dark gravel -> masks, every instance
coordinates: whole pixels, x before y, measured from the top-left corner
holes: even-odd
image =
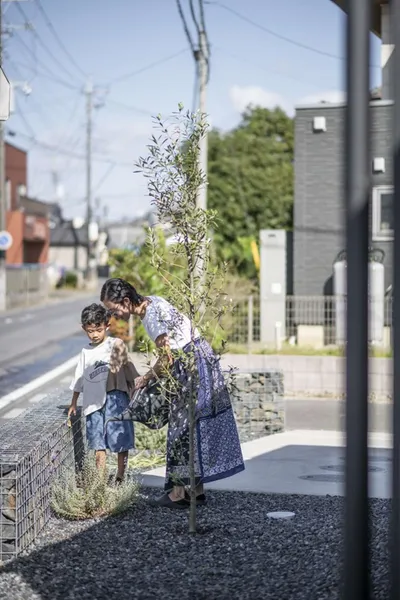
[[[209,506],[198,509],[199,534],[191,537],[187,532],[187,512],[153,508],[142,501],[123,517],[86,522],[69,522],[53,519],[36,545],[30,552],[0,569],[0,600],[132,600],[137,599],[190,600],[337,600],[340,596],[343,498],[210,492]],[[388,571],[388,525],[390,510],[390,501],[371,500],[374,600],[386,600],[389,596]],[[288,510],[297,513],[291,521],[275,521],[267,518],[267,513],[274,510]]]

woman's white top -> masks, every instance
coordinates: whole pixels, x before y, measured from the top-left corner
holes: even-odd
[[[161,335],[168,335],[170,346],[172,350],[178,350],[183,348],[192,341],[191,328],[191,324],[189,318],[177,311],[169,302],[162,298],[157,296],[150,296],[151,303],[146,308],[146,313],[142,321],[144,327],[147,333],[153,342]],[[194,330],[194,340],[200,337],[197,329]]]

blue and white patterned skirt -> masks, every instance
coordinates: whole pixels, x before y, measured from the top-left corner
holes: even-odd
[[[194,352],[198,372],[195,435],[195,474],[197,483],[205,483],[229,477],[244,470],[244,465],[240,442],[230,397],[218,359],[208,343],[201,339],[194,342],[194,350],[191,344],[184,348],[185,353]],[[174,363],[172,373],[179,385],[181,391],[179,398],[172,402],[167,437],[167,457],[165,489],[169,490],[173,485],[189,485],[189,429],[188,400],[187,395],[189,375],[182,359],[177,358]]]

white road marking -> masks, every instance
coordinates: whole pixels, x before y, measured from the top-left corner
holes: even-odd
[[[23,322],[33,319],[33,316],[30,314],[26,314],[22,316],[21,316],[19,320],[19,321]]]
[[[15,408],[6,413],[2,418],[7,419],[11,419],[15,418],[24,412],[25,412],[26,408]]]
[[[0,398],[0,410],[2,409],[11,403],[16,401],[39,389],[45,385],[61,377],[61,376],[75,368],[80,355],[76,355],[76,356],[27,384]]]
[[[29,403],[35,403],[39,402],[45,398],[46,396],[46,394],[40,394],[40,393],[33,396],[29,399]]]

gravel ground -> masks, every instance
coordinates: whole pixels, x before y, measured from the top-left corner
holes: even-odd
[[[155,508],[147,505],[144,498],[127,514],[121,517],[85,522],[69,522],[53,519],[34,547],[28,553],[0,569],[0,600],[153,600],[157,599],[202,600],[337,600],[340,596],[341,533],[342,498],[209,492],[209,505],[198,509],[199,534],[191,537],[187,532],[187,512]],[[390,501],[371,500],[374,600],[385,600],[389,597],[387,540]],[[275,521],[267,518],[267,513],[273,510],[290,510],[297,514],[291,521]],[[155,490],[143,490],[144,495],[154,496]]]

